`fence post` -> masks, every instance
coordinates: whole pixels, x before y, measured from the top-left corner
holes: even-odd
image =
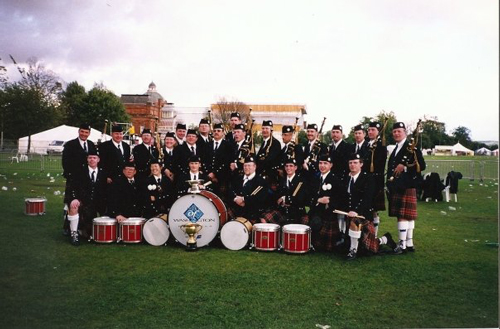
[[[44,162],[45,160],[43,154],[41,154],[40,157],[41,157],[40,164],[40,171],[43,172],[44,172]]]
[[[470,178],[471,176],[470,180],[473,181],[474,181],[474,173],[475,175],[474,166],[474,161],[472,160],[471,159],[470,164],[471,175]]]
[[[484,177],[485,163],[486,162],[479,162],[480,168],[480,182],[483,182]]]

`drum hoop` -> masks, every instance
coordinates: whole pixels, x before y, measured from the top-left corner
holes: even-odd
[[[265,223],[258,223],[254,225],[253,226],[253,231],[262,232],[279,232],[280,228],[281,227],[277,224]]]
[[[303,234],[307,233],[311,231],[311,229],[310,227],[306,225],[296,224],[290,224],[283,226],[282,230],[283,232],[284,233],[299,234]],[[294,225],[300,225],[303,227],[296,226]],[[290,226],[293,225],[293,227],[288,227],[286,226]]]
[[[41,197],[37,197],[35,198],[25,198],[25,202],[45,202],[48,200],[46,199]]]

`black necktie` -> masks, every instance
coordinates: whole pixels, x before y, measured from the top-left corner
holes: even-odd
[[[149,149],[151,156],[153,154],[153,150],[151,146],[150,145]]]
[[[121,144],[119,144],[117,145],[118,149],[123,156],[123,152],[121,148]]]
[[[332,144],[332,147],[333,151],[336,151],[336,147],[335,144]]]
[[[160,184],[161,182],[161,178],[157,178],[157,183]]]
[[[87,143],[85,142],[84,141],[83,148],[86,153],[88,152],[87,146]]]
[[[218,140],[217,142],[216,140],[215,145],[214,151],[217,151],[218,147]]]
[[[359,153],[360,147],[361,146],[357,145],[356,152],[357,153]]]
[[[267,143],[265,140],[262,146],[262,150],[265,150]]]
[[[195,174],[192,176],[194,177],[193,180],[197,180],[197,175]]]
[[[351,177],[348,190],[348,193],[352,193],[354,186],[354,179],[355,178]]]
[[[91,178],[92,182],[95,183],[95,171],[92,171]]]
[[[193,155],[196,155],[195,150],[193,146],[191,146],[191,151]]]
[[[133,179],[129,179],[130,186],[131,185],[135,184],[134,183],[134,180]]]
[[[393,157],[394,156],[396,155],[397,147],[398,149],[398,145],[397,143],[392,153]]]
[[[291,186],[291,180],[287,180],[287,187],[290,188]]]

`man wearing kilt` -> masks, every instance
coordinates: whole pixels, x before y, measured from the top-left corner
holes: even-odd
[[[387,173],[387,185],[389,196],[389,216],[396,217],[398,221],[397,225],[399,233],[399,248],[404,252],[408,251],[412,252],[415,250],[413,240],[413,234],[415,227],[415,221],[417,217],[417,207],[416,186],[418,175],[420,170],[425,170],[425,163],[421,151],[407,140],[406,128],[404,122],[395,122],[392,131],[396,146],[389,158]]]
[[[257,173],[263,177],[268,183],[273,191],[277,190],[278,178],[278,170],[281,160],[280,156],[281,152],[281,143],[272,135],[273,129],[273,122],[270,120],[264,120],[262,124],[262,131],[261,129],[263,140],[262,145],[256,155],[257,161]]]
[[[88,151],[87,160],[87,165],[76,172],[70,181],[65,196],[65,203],[69,205],[68,215],[67,217],[69,224],[71,235],[71,243],[76,246],[79,246],[79,236],[78,229],[79,227],[83,237],[87,238],[91,236],[93,219],[99,214],[104,215],[106,208],[106,190],[107,186],[105,174],[101,168],[98,168],[99,156],[95,148]]]
[[[319,157],[325,154],[328,154],[328,149],[326,145],[319,140],[318,132],[318,128],[317,124],[308,124],[306,131],[307,142],[304,146],[304,150],[303,155],[304,160],[302,166],[303,172],[308,180],[311,180],[318,176],[319,176]]]
[[[298,167],[297,162],[294,158],[288,158],[285,162],[284,169],[285,167],[286,176],[281,178],[277,194],[278,197],[277,202],[277,209],[271,209],[267,212],[262,214],[261,221],[263,224],[268,222],[281,225],[296,223],[297,224],[308,223],[308,217],[305,210],[308,201],[307,198],[307,187],[302,177],[297,172]],[[272,205],[272,208],[276,208],[276,205]]]
[[[224,129],[222,123],[214,124],[213,134],[213,138],[209,143],[207,149],[207,160],[205,166],[205,170],[208,174],[208,178],[212,181],[212,189],[224,202],[226,198],[229,176],[230,178],[229,169],[233,150],[229,142],[224,139]]]
[[[174,132],[167,132],[164,141],[165,141],[165,145],[163,149],[163,156],[164,154],[163,163],[163,172],[166,176],[172,183],[174,180],[174,176],[176,172],[176,169],[174,161],[175,156],[174,155],[174,149],[176,145],[175,136]]]
[[[363,159],[368,151],[368,142],[366,139],[366,133],[362,124],[358,124],[360,125],[356,125],[353,129],[354,135],[354,144],[352,144],[352,148],[351,153],[355,153],[360,155]]]
[[[281,151],[281,156],[280,154],[281,160],[280,169],[281,171],[280,176],[281,178],[285,176],[283,171],[286,161],[290,158],[294,158],[296,161],[298,173],[302,170],[302,166],[304,159],[303,150],[301,145],[296,145],[295,141],[292,140],[294,133],[294,127],[287,125],[282,126],[282,138],[284,146]]]
[[[260,219],[262,213],[267,205],[266,201],[268,198],[268,187],[266,181],[256,173],[256,161],[254,156],[248,156],[245,160],[243,167],[244,174],[236,177],[231,184],[231,190],[229,194],[232,201],[229,205],[228,213],[230,218],[243,217],[254,224]]]
[[[122,170],[122,175],[113,181],[111,188],[111,192],[109,196],[108,211],[108,215],[115,218],[120,223],[121,223],[130,217],[142,217],[144,208],[142,190],[135,178],[136,171],[134,162],[126,162]]]
[[[347,255],[347,260],[352,260],[356,258],[358,249],[363,249],[373,253],[377,253],[381,244],[388,244],[392,249],[396,249],[397,245],[393,240],[389,232],[379,239],[376,238],[372,215],[372,209],[373,193],[375,189],[375,184],[373,176],[361,170],[363,165],[363,159],[359,154],[353,153],[349,158],[348,164],[350,172],[343,177],[340,189],[341,195],[335,204],[338,208],[347,213],[347,218],[349,227],[350,247],[349,251]],[[361,248],[358,247],[361,240]]]
[[[139,145],[135,146],[132,150],[134,161],[136,165],[137,174],[136,175],[136,179],[140,182],[144,181],[150,174],[150,164],[153,159],[158,159],[159,155],[159,151],[153,143],[152,145],[152,135],[150,129],[143,129],[141,136],[143,142]]]
[[[375,228],[375,236],[378,236],[378,229],[380,222],[378,211],[382,211],[386,210],[385,203],[385,186],[384,175],[387,157],[387,148],[383,143],[379,135],[380,130],[382,129],[382,125],[378,122],[370,122],[368,128],[368,150],[363,158],[364,165],[362,167],[362,171],[370,173],[374,178],[375,187],[373,205],[373,224]]]
[[[340,235],[337,219],[337,217],[333,212],[333,202],[338,197],[336,192],[338,191],[339,183],[331,171],[332,165],[332,159],[327,155],[323,155],[319,157],[319,164],[320,176],[313,179],[310,189],[310,209],[308,214],[309,222],[303,224],[307,224],[311,227],[313,244],[317,250],[333,251],[334,247],[334,241],[337,241]]]

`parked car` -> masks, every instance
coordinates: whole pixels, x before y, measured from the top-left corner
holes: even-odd
[[[49,145],[47,149],[47,154],[62,154],[65,142],[63,141],[57,140],[53,140]]]

